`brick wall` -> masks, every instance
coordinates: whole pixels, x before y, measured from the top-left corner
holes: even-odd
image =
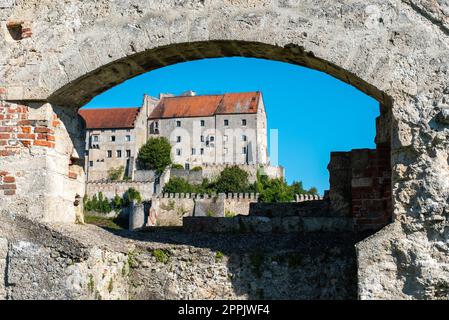
[[[34,146],[48,148],[54,148],[55,144],[54,127],[61,124],[55,115],[51,124],[47,121],[34,120],[30,119],[30,111],[28,106],[0,102],[0,161],[2,157],[12,157],[17,156]],[[0,171],[0,194],[4,196],[15,196],[17,188],[15,178],[13,172]]]
[[[352,214],[354,218],[355,225],[360,229],[378,229],[384,226],[390,222],[392,217],[391,182],[390,148],[385,145],[380,145],[374,150],[355,150],[351,151],[352,163],[352,179],[351,183],[352,205]]]
[[[336,208],[337,213],[340,207],[345,209],[339,211],[342,215],[351,216],[354,220],[354,225],[357,230],[376,230],[381,228],[390,222],[392,218],[391,179],[390,148],[388,144],[378,144],[376,149],[355,149],[348,152],[339,152],[331,153],[331,160],[329,165],[330,177],[330,195],[331,205]]]

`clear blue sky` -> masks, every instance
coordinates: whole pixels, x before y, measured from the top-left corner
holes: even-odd
[[[321,72],[285,63],[251,58],[220,58],[201,60],[177,64],[152,71],[129,80],[109,90],[98,96],[84,107],[89,108],[140,106],[145,93],[157,97],[160,92],[179,94],[191,89],[199,94],[207,94],[246,91],[262,91],[267,112],[268,128],[279,129],[279,164],[285,167],[287,181],[302,180],[306,189],[315,186],[321,193],[329,188],[329,177],[327,169],[331,151],[346,151],[356,148],[374,148],[375,126],[375,119],[379,114],[378,102],[349,85]]]

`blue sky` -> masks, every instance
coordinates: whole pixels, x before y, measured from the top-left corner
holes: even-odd
[[[266,108],[268,121],[268,129],[279,129],[279,164],[285,167],[287,181],[301,180],[306,188],[316,186],[321,193],[329,188],[329,177],[327,169],[331,151],[346,151],[356,148],[374,148],[375,126],[375,119],[379,114],[378,102],[349,85],[323,73],[295,65],[267,60],[235,57],[227,58],[207,59],[177,64],[152,71],[129,80],[99,95],[84,107],[88,108],[140,106],[145,93],[156,97],[161,92],[179,94],[191,89],[199,94],[208,94],[245,91],[262,91]]]

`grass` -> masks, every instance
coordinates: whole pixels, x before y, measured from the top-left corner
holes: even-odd
[[[152,253],[154,257],[155,257],[157,261],[165,264],[169,261],[170,255],[170,254],[169,250],[159,249],[155,249]]]
[[[110,293],[112,292],[114,287],[113,283],[113,279],[111,278],[108,285],[108,292]]]
[[[91,274],[89,274],[88,281],[88,289],[90,293],[93,293],[95,285],[94,282],[93,275]]]
[[[84,219],[86,224],[91,224],[104,228],[112,229],[117,230],[122,230],[128,228],[124,225],[124,221],[120,221],[119,219],[115,218],[108,218],[89,215],[85,215]]]
[[[221,262],[224,256],[224,255],[221,251],[217,251],[215,257],[215,262],[217,263]]]
[[[236,215],[235,213],[231,211],[226,209],[225,212],[225,217],[230,218],[234,217]]]

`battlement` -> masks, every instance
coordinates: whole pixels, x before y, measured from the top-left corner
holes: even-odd
[[[153,194],[152,198],[163,199],[210,199],[219,197],[223,199],[244,200],[248,200],[252,201],[257,202],[259,198],[259,193],[231,193],[209,194],[183,193],[165,193],[161,194]],[[302,194],[300,195],[295,195],[295,200],[291,202],[303,202],[308,201],[323,200],[323,196],[308,194]]]

